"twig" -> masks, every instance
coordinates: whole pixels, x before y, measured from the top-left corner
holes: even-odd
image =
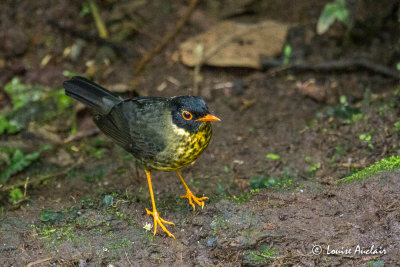
[[[61,171],[54,173],[43,175],[41,175],[37,177],[32,178],[30,184],[37,184],[43,181],[48,179],[53,178],[64,175],[70,171],[76,165],[73,165]],[[18,187],[25,186],[26,182],[27,181],[20,181],[10,185],[0,187],[0,191],[8,191]]]
[[[271,59],[265,56],[261,56],[260,59],[261,65],[263,69],[270,68],[274,68],[268,71],[274,74],[287,70],[304,71],[320,71],[324,72],[337,71],[341,71],[359,69],[364,69],[385,76],[393,78],[399,81],[400,77],[400,72],[394,69],[388,67],[384,65],[377,63],[371,61],[366,59],[353,59],[333,61],[329,61],[317,63],[300,62],[287,65],[283,65],[283,63],[277,60]]]
[[[49,258],[40,259],[33,262],[27,264],[26,266],[29,267],[34,266],[34,265],[49,261],[50,259],[51,261],[52,257],[47,257]]]
[[[125,248],[124,249],[125,255],[127,260],[129,264],[129,265],[133,267],[133,266],[128,256]]]
[[[167,45],[180,30],[191,16],[199,0],[192,0],[185,14],[181,18],[172,30],[167,33],[163,38],[159,44],[150,51],[143,55],[143,56],[139,61],[135,68],[135,72],[136,74],[140,72],[147,63]]]
[[[115,50],[118,55],[126,59],[132,56],[133,56],[132,51],[135,51],[134,50],[122,44],[113,42],[100,37],[96,35],[91,35],[86,32],[81,32],[69,27],[66,27],[53,20],[48,20],[47,23],[61,32],[66,33],[74,37],[76,37],[85,40],[89,42],[94,42],[99,45],[105,45],[110,47]]]
[[[193,95],[199,95],[199,83],[201,79],[200,72],[200,70],[202,65],[200,61],[195,65],[193,75]]]
[[[397,204],[399,204],[399,201],[398,200],[394,200],[393,202],[386,207],[385,208],[384,210],[387,212],[389,212],[399,209]]]
[[[64,143],[66,143],[79,140],[83,138],[84,138],[96,135],[100,133],[100,131],[97,127],[96,129],[91,129],[83,132],[79,132],[76,134],[69,136],[65,139],[64,138]]]
[[[23,196],[25,200],[26,197],[27,189],[29,181],[29,177],[27,177],[24,185],[24,193]]]
[[[89,3],[90,9],[94,20],[98,31],[101,38],[108,39],[109,37],[109,35],[104,23],[99,13],[98,8],[96,4],[93,0],[90,0]]]
[[[310,253],[308,254],[303,254],[299,253],[293,254],[290,252],[286,254],[281,256],[271,256],[265,255],[261,253],[257,254],[256,255],[264,258],[268,260],[271,260],[275,263],[271,266],[277,266],[286,265],[288,264],[283,264],[284,262],[284,260],[289,260],[293,258],[304,257],[311,257],[316,256]]]

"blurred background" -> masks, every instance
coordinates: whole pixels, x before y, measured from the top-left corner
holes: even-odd
[[[398,250],[400,185],[397,170],[400,165],[399,119],[400,61],[400,2],[393,0],[374,1],[364,0],[301,1],[275,0],[177,0],[86,0],[34,1],[6,0],[0,3],[0,259],[6,266],[127,266],[169,264],[181,266],[350,265],[383,266],[399,262]],[[196,194],[211,197],[205,208],[193,213],[190,206],[178,197],[185,191],[175,173],[153,172],[153,180],[157,206],[164,219],[175,222],[176,226],[170,229],[177,239],[171,240],[162,235],[154,237],[150,231],[152,219],[144,213],[151,204],[144,172],[136,167],[130,155],[97,130],[88,108],[65,96],[61,83],[75,75],[83,76],[124,97],[195,95],[203,97],[214,114],[223,120],[213,125],[213,138],[208,148],[196,163],[182,169],[183,176]],[[378,251],[374,254],[337,257],[326,255],[327,246],[350,248],[359,245],[366,249],[373,244]],[[310,254],[313,244],[321,245],[324,253],[318,256]]]

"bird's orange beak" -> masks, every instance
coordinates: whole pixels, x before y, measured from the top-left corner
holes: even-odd
[[[203,117],[196,120],[197,121],[222,121],[219,118],[213,115],[209,114],[207,114],[207,115]]]

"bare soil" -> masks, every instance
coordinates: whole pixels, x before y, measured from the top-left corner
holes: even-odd
[[[171,239],[159,230],[156,236],[144,228],[153,219],[144,212],[151,204],[144,172],[136,168],[130,156],[100,133],[70,142],[57,142],[28,129],[19,134],[0,136],[0,146],[22,145],[29,150],[51,142],[53,148],[42,153],[39,160],[9,180],[8,184],[49,173],[50,178],[27,188],[28,201],[18,206],[10,204],[7,191],[1,191],[0,201],[3,211],[0,215],[0,262],[3,266],[286,266],[394,266],[400,263],[400,171],[384,172],[364,180],[345,184],[340,179],[379,160],[400,153],[399,131],[394,127],[400,111],[398,95],[399,81],[363,70],[324,73],[280,71],[276,72],[234,68],[216,68],[205,66],[201,68],[200,95],[205,98],[209,107],[223,121],[213,124],[213,137],[207,151],[193,164],[181,170],[183,176],[197,196],[205,195],[210,198],[203,210],[197,206],[195,213],[186,200],[178,198],[185,190],[175,173],[152,172],[157,207],[163,218],[177,224],[168,228],[177,238]],[[91,15],[79,16],[82,6],[80,1],[63,1],[4,1],[0,4],[2,25],[0,35],[6,38],[0,46],[0,80],[1,88],[16,75],[26,84],[39,84],[61,89],[64,78],[63,70],[90,75],[92,79],[108,88],[121,84],[128,88],[132,85],[134,67],[141,55],[159,42],[162,36],[173,27],[185,11],[186,1],[149,1],[129,15],[115,9],[128,2],[99,1],[100,12],[108,21],[115,20],[111,29],[113,37],[130,27],[122,24],[137,19],[140,31],[123,37],[123,44],[130,49],[127,56],[88,38],[77,60],[64,56],[65,50],[77,41],[75,31],[95,37],[97,33]],[[397,30],[389,20],[378,34],[368,34],[368,14],[356,21],[354,34],[344,41],[345,29],[337,24],[329,34],[318,36],[314,34],[315,24],[325,3],[321,1],[300,1],[298,5],[291,5],[292,1],[264,1],[270,3],[260,12],[253,6],[246,19],[269,18],[296,25],[289,34],[288,43],[292,44],[294,56],[312,62],[359,56],[393,67],[400,59]],[[136,90],[121,90],[126,97],[137,95],[172,96],[193,93],[193,70],[172,59],[179,43],[216,23],[221,6],[212,6],[211,2],[199,4],[191,19],[161,54],[155,56],[143,72],[136,77]],[[82,134],[96,128],[87,109],[74,105],[77,116],[77,131]],[[62,141],[70,135],[69,129],[62,129],[63,120],[48,123],[57,126],[55,132]],[[0,89],[0,105],[10,108],[10,98]],[[52,215],[50,220],[43,220],[44,209]],[[52,25],[49,20],[69,29],[64,31]],[[220,84],[229,82],[234,85],[218,89]],[[46,55],[52,56],[47,64],[42,63]],[[88,71],[90,59],[96,67]],[[279,159],[271,159],[268,154],[279,155]],[[372,137],[368,140],[360,138],[362,134]]]

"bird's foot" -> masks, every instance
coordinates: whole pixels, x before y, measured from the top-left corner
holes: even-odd
[[[195,206],[193,202],[193,201],[203,208],[204,208],[204,200],[210,199],[207,197],[201,197],[199,198],[194,195],[190,190],[187,190],[186,194],[180,197],[183,198],[187,198],[189,200],[189,204],[192,206],[194,211],[195,211]]]
[[[162,224],[165,223],[171,225],[175,225],[174,223],[167,221],[163,219],[159,216],[159,214],[155,208],[153,212],[151,211],[150,211],[146,208],[147,213],[148,215],[152,215],[154,219],[154,235],[156,234],[157,230],[157,225],[159,224],[162,229],[169,235],[167,236],[173,237],[175,240],[175,236],[167,230],[167,228]]]

